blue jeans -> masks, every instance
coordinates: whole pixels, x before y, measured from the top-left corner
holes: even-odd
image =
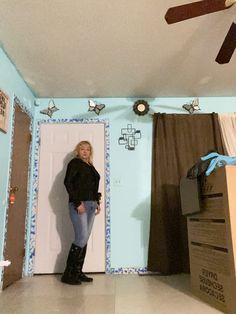
[[[95,201],[83,201],[85,208],[85,212],[82,214],[78,214],[77,209],[76,211],[76,206],[71,201],[69,204],[70,217],[73,225],[75,236],[74,244],[82,248],[87,244],[92,228],[94,222],[95,214],[97,206],[97,202]]]

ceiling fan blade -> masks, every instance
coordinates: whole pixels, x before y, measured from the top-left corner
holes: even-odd
[[[168,24],[171,24],[175,23],[192,18],[200,16],[219,11],[226,9],[227,9],[233,5],[232,1],[222,0],[203,0],[205,1],[200,1],[186,4],[174,7],[169,8],[166,13],[165,18]]]
[[[215,60],[217,62],[220,64],[224,64],[229,62],[233,54],[236,47],[236,24],[234,23],[233,22],[225,38],[223,43]]]

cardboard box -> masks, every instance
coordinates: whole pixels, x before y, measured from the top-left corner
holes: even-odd
[[[235,271],[236,267],[236,166],[227,166],[217,169],[209,177],[205,177],[201,182],[200,191],[200,203],[201,211],[187,217],[191,280],[191,284],[193,293],[204,301],[210,304],[223,312],[232,314],[236,312],[236,275]]]
[[[202,243],[206,244],[223,248],[227,248],[226,226],[225,222],[221,220],[213,219],[205,220],[207,219],[191,218],[192,217],[188,218],[188,230],[189,238],[190,236],[192,242]]]

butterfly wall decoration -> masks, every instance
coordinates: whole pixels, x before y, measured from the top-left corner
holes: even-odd
[[[47,115],[51,118],[54,112],[58,111],[59,110],[56,106],[53,100],[52,99],[49,101],[48,108],[41,110],[40,113],[43,114]]]
[[[98,115],[100,114],[101,110],[105,108],[105,104],[99,104],[96,102],[92,100],[88,100],[88,107],[89,105],[88,111],[93,111]]]
[[[199,99],[198,98],[194,99],[190,104],[185,104],[181,107],[184,109],[190,113],[188,114],[192,114],[196,111],[201,110],[199,106]]]

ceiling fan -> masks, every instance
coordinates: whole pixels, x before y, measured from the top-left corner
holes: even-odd
[[[177,6],[169,8],[166,13],[165,18],[168,24],[172,24],[192,18],[228,9],[233,6],[236,2],[236,0],[204,0]],[[217,56],[215,60],[217,62],[220,64],[224,64],[229,62],[233,54],[236,47],[236,24],[233,22],[225,38]]]

